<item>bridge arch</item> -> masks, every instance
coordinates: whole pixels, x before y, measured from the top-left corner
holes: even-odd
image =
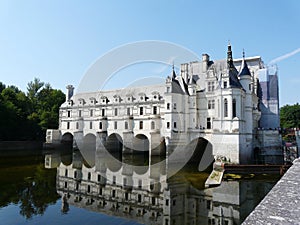
[[[71,132],[67,132],[63,134],[61,139],[61,143],[65,145],[68,149],[73,147],[73,138],[74,140],[73,134],[69,133]]]
[[[134,137],[133,142],[133,147],[135,152],[138,153],[148,154],[149,155],[150,146],[150,142],[147,136],[143,134],[138,134]]]
[[[213,147],[211,143],[206,139],[202,137],[199,137],[194,139],[186,146],[187,150],[191,151],[192,152],[186,166],[189,165],[195,166],[199,171],[203,171],[210,167],[214,161],[213,151]]]
[[[112,133],[107,137],[105,145],[106,150],[111,154],[116,155],[122,155],[123,145],[123,141],[122,137],[118,134],[116,133]]]

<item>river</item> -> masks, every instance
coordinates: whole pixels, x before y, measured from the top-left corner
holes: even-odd
[[[6,225],[39,224],[85,224],[89,225],[104,224],[162,224],[166,225],[209,224],[240,224],[270,190],[278,180],[279,176],[267,175],[227,176],[219,187],[204,189],[204,183],[209,173],[199,172],[193,167],[187,166],[171,176],[168,176],[168,164],[162,160],[156,160],[157,164],[151,163],[142,156],[122,158],[121,164],[111,158],[107,158],[102,155],[96,155],[90,163],[79,151],[74,151],[69,154],[62,154],[58,152],[44,155],[28,156],[0,157],[0,224]]]

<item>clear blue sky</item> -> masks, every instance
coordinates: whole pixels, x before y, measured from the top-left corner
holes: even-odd
[[[13,84],[25,91],[27,83],[35,77],[39,77],[42,81],[49,82],[54,88],[65,89],[66,84],[72,84],[76,87],[88,68],[97,58],[113,48],[130,42],[146,40],[159,40],[172,42],[184,46],[200,55],[207,52],[213,59],[221,59],[226,57],[227,45],[229,38],[233,48],[235,58],[241,57],[241,52],[244,47],[247,56],[261,55],[265,63],[300,48],[300,1],[263,1],[259,0],[243,1],[166,1],[160,0],[140,1],[59,1],[55,0],[49,1],[25,1],[1,0],[0,5],[0,81],[6,84]],[[280,105],[299,103],[300,74],[299,70],[300,52],[277,63],[279,68],[280,90]]]

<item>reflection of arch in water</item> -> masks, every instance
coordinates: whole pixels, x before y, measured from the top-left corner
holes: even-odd
[[[81,144],[79,149],[84,160],[84,164],[88,167],[93,167],[95,164],[95,159],[96,141],[96,137],[94,134],[88,133],[90,134],[85,135],[82,140],[82,144]]]
[[[147,136],[143,134],[138,134],[134,137],[133,142],[134,153],[143,153],[149,155],[149,148],[150,150],[149,144],[149,140]]]
[[[71,133],[67,132],[62,135],[61,143],[63,144],[68,148],[72,148],[73,146],[73,135]]]
[[[191,141],[185,148],[189,148],[193,150],[193,153],[190,158],[188,162],[185,166],[186,167],[192,167],[196,166],[198,170],[202,171],[206,169],[210,166],[211,166],[214,160],[214,158],[212,152],[212,144],[207,140],[204,138],[200,137]]]

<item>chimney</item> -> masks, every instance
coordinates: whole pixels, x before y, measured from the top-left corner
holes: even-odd
[[[67,92],[66,97],[66,101],[69,101],[73,95],[74,91],[74,86],[72,85],[68,85],[66,86]]]
[[[206,72],[208,68],[209,59],[209,55],[207,54],[202,54],[202,72]]]

